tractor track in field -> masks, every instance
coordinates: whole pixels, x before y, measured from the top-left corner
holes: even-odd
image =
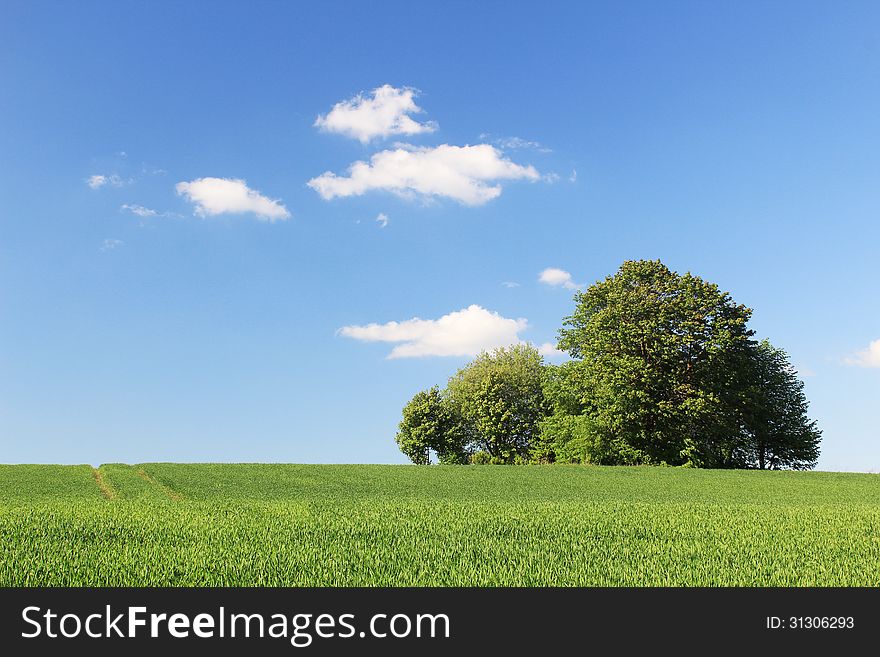
[[[106,499],[111,500],[115,499],[118,495],[117,491],[104,479],[103,475],[98,468],[92,467],[92,474],[102,494]]]
[[[139,477],[162,492],[167,497],[173,501],[180,501],[184,499],[182,495],[176,491],[152,477],[142,468],[137,468],[136,473]]]

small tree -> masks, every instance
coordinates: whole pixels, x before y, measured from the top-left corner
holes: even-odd
[[[437,385],[429,389],[418,393],[405,405],[396,440],[401,451],[415,464],[429,465],[432,451],[436,453],[441,463],[462,463],[468,461],[464,443],[461,437],[460,422],[451,406],[441,393]]]
[[[815,422],[807,417],[808,403],[803,391],[804,385],[799,379],[785,352],[765,340],[756,344],[751,351],[750,385],[745,389],[743,397],[743,427],[749,449],[749,466],[761,469],[809,469],[814,467],[818,459],[821,433]]]
[[[462,433],[491,456],[493,461],[507,463],[527,458],[539,430],[539,422],[542,416],[542,358],[535,347],[528,345],[517,345],[480,354],[473,362],[463,368],[450,379],[447,390],[450,402],[462,420]]]

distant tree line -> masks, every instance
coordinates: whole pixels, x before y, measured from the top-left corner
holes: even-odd
[[[559,333],[558,346],[572,357],[561,365],[545,364],[535,347],[523,344],[483,353],[451,377],[444,390],[436,386],[416,394],[405,406],[396,439],[401,451],[415,463],[481,464],[551,463],[628,464],[660,464],[708,468],[811,469],[817,464],[821,432],[807,415],[808,405],[801,383],[785,352],[766,341],[757,341],[747,325],[753,310],[735,302],[717,286],[689,273],[680,276],[658,261],[626,261],[615,274],[575,295],[576,308]]]

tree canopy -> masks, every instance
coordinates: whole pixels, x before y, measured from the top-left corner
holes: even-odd
[[[734,303],[727,293],[691,274],[679,275],[658,261],[626,261],[617,273],[575,295],[576,311],[565,319],[558,346],[579,360],[578,366],[591,391],[591,413],[599,426],[630,448],[620,458],[640,463],[683,464],[709,434],[720,429],[714,425],[726,415],[723,406],[740,353],[744,351],[752,332],[745,327],[752,310]]]

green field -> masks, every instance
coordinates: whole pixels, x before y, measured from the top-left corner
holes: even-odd
[[[634,585],[711,586],[880,586],[880,477],[865,474],[690,470],[673,468],[569,466],[374,466],[211,464],[109,464],[95,470],[89,466],[0,466],[0,585],[180,586],[573,586]]]

